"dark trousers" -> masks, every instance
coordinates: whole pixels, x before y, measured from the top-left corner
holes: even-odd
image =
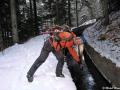
[[[32,76],[33,76],[35,72],[41,64],[45,62],[45,61],[49,55],[50,52],[52,52],[56,57],[58,61],[56,69],[56,75],[58,75],[62,74],[62,71],[64,63],[64,56],[62,52],[61,51],[59,52],[55,51],[55,50],[51,45],[49,41],[50,40],[48,40],[44,42],[44,45],[41,51],[40,55],[33,64],[27,74],[31,75]]]

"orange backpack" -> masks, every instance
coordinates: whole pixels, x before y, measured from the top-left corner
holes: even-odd
[[[61,48],[71,47],[73,44],[73,35],[69,32],[60,32],[55,34],[54,33],[53,41],[53,45],[56,50],[60,49]]]
[[[74,43],[73,37],[74,39],[74,34],[70,32],[60,32],[55,34],[54,33],[53,40],[52,44],[56,51],[59,51],[63,48],[67,48],[69,52],[74,59],[74,60],[78,62],[79,60],[79,56],[78,56],[76,51],[75,51],[73,47]]]

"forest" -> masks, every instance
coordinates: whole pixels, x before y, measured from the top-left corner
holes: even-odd
[[[98,20],[102,18],[105,18],[104,25],[108,25],[110,23],[109,18],[109,14],[119,10],[120,8],[120,4],[119,0],[76,0],[3,0],[1,1],[0,2],[0,47],[3,49],[12,45],[15,43],[22,43],[29,39],[30,38],[35,36],[39,34],[41,30],[44,30],[45,26],[50,26],[54,24],[62,25],[63,24],[67,24],[72,27],[77,27],[83,23],[88,20],[94,19]]]

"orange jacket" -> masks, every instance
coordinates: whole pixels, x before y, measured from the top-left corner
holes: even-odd
[[[74,42],[74,38],[76,38],[75,34],[71,32],[72,33],[68,32],[59,32],[59,34],[58,35],[61,40],[59,42],[54,40],[53,38],[52,46],[54,47],[56,51],[60,51],[61,48],[67,48],[69,52],[75,61],[79,62],[80,60],[78,55],[77,54],[77,53],[73,47],[73,45],[77,44],[79,44]],[[54,38],[54,34],[52,37]]]

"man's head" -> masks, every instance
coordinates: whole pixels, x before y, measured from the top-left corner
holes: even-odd
[[[62,31],[62,27],[58,25],[54,25],[52,28],[53,31]]]
[[[65,24],[63,25],[62,26],[63,31],[70,32],[71,29],[70,28],[68,25]]]

